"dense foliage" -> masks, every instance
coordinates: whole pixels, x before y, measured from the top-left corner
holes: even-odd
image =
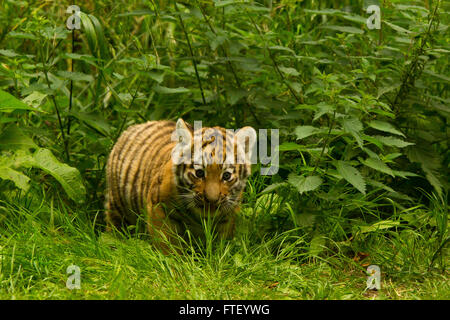
[[[381,29],[368,30],[366,7],[377,1],[230,1],[226,0],[162,1],[111,1],[81,2],[81,30],[68,31],[66,8],[73,2],[25,1],[1,0],[0,11],[0,180],[1,206],[5,208],[18,199],[28,199],[27,206],[53,206],[53,202],[41,204],[42,194],[61,200],[74,211],[88,207],[99,230],[103,230],[104,170],[107,157],[116,139],[127,126],[149,120],[183,118],[188,121],[201,120],[203,124],[237,128],[247,125],[262,129],[279,129],[279,170],[274,176],[261,176],[257,165],[249,182],[247,203],[241,215],[250,224],[259,224],[257,238],[295,228],[311,240],[311,252],[315,255],[321,252],[326,239],[341,243],[373,232],[407,225],[416,230],[429,229],[437,257],[447,242],[447,203],[449,151],[449,69],[448,4],[443,1],[407,1],[391,0],[381,3]],[[8,209],[0,212],[0,225],[8,219]],[[262,208],[270,208],[270,215],[257,215]]]

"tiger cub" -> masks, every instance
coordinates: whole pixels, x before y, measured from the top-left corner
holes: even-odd
[[[194,132],[192,126],[180,119],[176,123],[171,121],[151,121],[129,127],[120,137],[114,146],[108,159],[106,171],[107,188],[106,201],[106,220],[109,231],[113,227],[119,228],[124,226],[136,224],[138,215],[144,213],[149,234],[158,243],[161,236],[173,242],[176,234],[183,236],[188,229],[194,236],[202,236],[202,219],[212,217],[215,222],[215,229],[220,238],[232,238],[235,225],[235,216],[239,208],[242,194],[248,177],[251,173],[251,166],[249,154],[256,138],[256,131],[250,127],[245,127],[235,132],[220,127],[200,128]]]

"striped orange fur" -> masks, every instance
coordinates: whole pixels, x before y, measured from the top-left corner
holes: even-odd
[[[247,179],[251,172],[251,165],[247,157],[239,162],[238,156],[244,145],[234,134],[220,127],[202,128],[195,131],[180,118],[176,123],[171,121],[152,121],[129,127],[120,137],[114,146],[108,159],[106,171],[107,182],[106,205],[106,221],[109,229],[136,224],[139,215],[144,214],[147,222],[147,230],[155,241],[160,235],[174,241],[174,234],[185,236],[187,229],[196,236],[201,236],[202,220],[211,216],[215,222],[216,230],[220,238],[232,238],[235,222],[235,215],[239,208],[241,198]],[[179,141],[172,139],[176,129],[186,133],[190,143],[189,150],[193,156],[181,163],[174,161],[172,154]],[[195,153],[196,141],[201,136],[200,154]],[[238,131],[254,130],[248,126]],[[201,157],[195,162],[194,155]],[[222,145],[216,142],[223,141]]]

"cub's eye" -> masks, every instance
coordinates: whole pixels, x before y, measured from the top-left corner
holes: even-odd
[[[231,177],[231,173],[229,172],[225,172],[222,177],[222,178],[224,181],[228,181]]]
[[[197,169],[195,172],[196,177],[201,178],[202,178],[206,175],[205,174],[204,170],[201,169]]]

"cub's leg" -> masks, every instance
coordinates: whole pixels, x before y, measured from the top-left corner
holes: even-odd
[[[224,239],[228,240],[232,239],[234,235],[235,225],[235,215],[234,213],[228,217],[225,221],[221,221],[217,226],[217,232],[219,239]]]
[[[148,231],[152,239],[153,244],[165,254],[176,253],[181,253],[182,244],[178,235],[181,230],[180,226],[179,226],[168,218],[163,208],[159,205],[155,206],[149,205],[147,206],[148,218]]]
[[[111,194],[108,194],[106,198],[105,210],[105,214],[106,230],[108,232],[112,231],[114,228],[119,229],[120,229],[123,224],[123,217],[120,212],[116,209],[115,205],[114,200]]]

